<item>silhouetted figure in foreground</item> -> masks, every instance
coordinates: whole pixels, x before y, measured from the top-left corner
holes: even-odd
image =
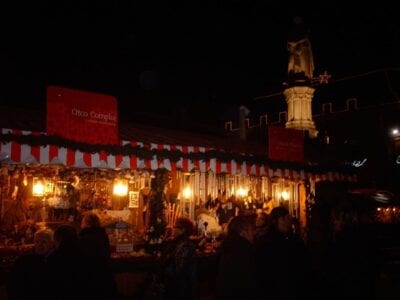
[[[81,227],[82,228],[79,234],[80,244],[88,263],[90,279],[89,283],[92,297],[104,299],[114,299],[116,295],[116,284],[110,268],[110,248],[108,236],[104,228],[100,224],[100,220],[97,214],[89,212],[83,216]]]
[[[69,225],[62,225],[54,231],[54,238],[56,245],[56,249],[48,256],[47,263],[51,278],[48,283],[49,288],[51,288],[53,293],[53,299],[90,299],[89,273],[89,269],[85,255],[80,246],[76,229]]]
[[[375,282],[379,267],[379,252],[371,230],[368,229],[369,225],[365,224],[359,224],[356,217],[340,211],[333,211],[332,216],[332,221],[333,235],[324,258],[323,265],[323,272],[324,284],[323,295],[325,299],[375,299],[374,290],[375,286]]]
[[[47,268],[46,261],[47,256],[52,250],[54,246],[53,235],[53,231],[49,229],[44,229],[36,232],[34,238],[34,253],[30,253],[19,257],[15,263],[12,270],[7,287],[8,294],[10,300],[35,299],[53,299],[53,295],[48,288],[49,273]]]
[[[247,299],[245,300],[258,299],[259,294],[257,288],[256,273],[255,250],[253,246],[253,241],[255,229],[255,221],[253,216],[245,216],[241,215],[233,218],[228,225],[228,234],[221,247],[221,255],[218,268],[217,283],[217,298],[222,300],[227,299]]]
[[[175,223],[172,233],[173,237],[162,254],[161,259],[161,264],[163,268],[162,274],[165,287],[165,299],[178,300],[187,300],[198,299],[197,282],[197,262],[195,250],[195,244],[190,240],[190,236],[194,233],[194,225],[190,219],[184,218],[178,218]]]
[[[282,207],[276,207],[271,212],[269,216],[269,226],[268,233],[256,243],[257,255],[258,278],[260,286],[268,299],[280,300],[293,299],[307,299],[308,280],[310,273],[310,264],[309,259],[305,245],[301,238],[292,232],[292,219],[286,208]]]

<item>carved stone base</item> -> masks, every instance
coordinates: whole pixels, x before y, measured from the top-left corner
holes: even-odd
[[[285,95],[288,107],[287,108],[287,117],[286,128],[289,128],[299,130],[306,130],[309,132],[309,136],[313,138],[317,137],[318,132],[312,119],[312,100],[315,89],[308,86],[296,86],[285,89],[284,94]]]

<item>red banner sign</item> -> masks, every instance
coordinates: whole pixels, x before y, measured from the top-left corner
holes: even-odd
[[[275,160],[283,161],[304,162],[304,134],[302,130],[289,129],[281,127],[274,126],[270,126],[268,132],[269,137],[268,148],[268,155],[270,159]]]
[[[47,92],[47,133],[50,135],[55,135],[78,142],[83,142],[93,144],[118,144],[118,117],[117,102],[116,98],[112,96],[77,90],[58,87],[48,87]]]

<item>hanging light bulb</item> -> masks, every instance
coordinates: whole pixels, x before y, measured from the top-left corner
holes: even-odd
[[[184,188],[183,193],[184,198],[187,199],[191,198],[192,192],[191,188],[187,186],[187,187]]]
[[[289,198],[289,193],[287,191],[283,191],[281,194],[282,199],[284,200],[288,200]]]
[[[113,194],[119,196],[126,196],[128,193],[128,187],[127,182],[128,181],[119,179],[120,180],[116,180],[113,187]]]
[[[40,197],[44,195],[45,189],[43,182],[39,178],[35,177],[34,179],[33,177],[33,184],[32,195],[35,196]]]

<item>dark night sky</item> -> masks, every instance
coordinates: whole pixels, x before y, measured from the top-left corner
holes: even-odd
[[[95,1],[66,1],[64,5],[55,0],[47,4],[12,4],[8,7],[3,5],[0,11],[0,103],[40,109],[45,108],[45,91],[47,85],[58,85],[110,94],[118,97],[121,117],[127,118],[142,110],[174,116],[184,109],[195,118],[205,121],[213,119],[234,105],[252,103],[254,97],[267,94],[278,89],[286,79],[287,60],[286,41],[293,16],[301,15],[309,29],[315,58],[316,73],[326,70],[335,78],[360,73],[378,68],[400,66],[400,20],[395,9],[389,5],[380,7],[375,5],[351,8],[331,2],[304,7],[293,7],[285,3],[272,5],[265,1],[220,1],[208,5],[201,1],[189,1],[185,4],[160,3],[148,1],[125,1],[120,5]]]

